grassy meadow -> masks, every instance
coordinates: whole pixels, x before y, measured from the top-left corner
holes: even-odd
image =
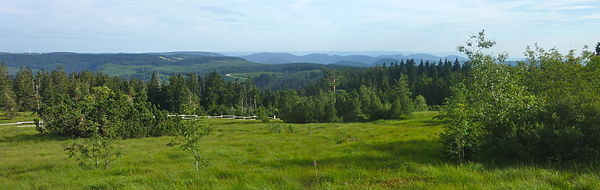
[[[63,144],[74,140],[39,135],[35,128],[18,128],[14,126],[0,126],[0,189],[454,189],[600,189],[600,165],[590,164],[572,164],[554,165],[469,163],[459,164],[446,161],[441,154],[438,139],[442,128],[441,123],[433,119],[437,112],[415,113],[412,119],[399,121],[385,120],[363,123],[293,124],[290,130],[287,124],[242,120],[207,119],[203,121],[213,127],[213,133],[202,141],[203,154],[210,164],[198,171],[193,167],[191,155],[174,147],[166,146],[173,137],[146,138],[121,140],[117,142],[122,149],[124,156],[115,161],[109,169],[83,169],[63,151]],[[282,127],[281,133],[273,133],[274,125]],[[23,120],[32,119],[23,115]]]

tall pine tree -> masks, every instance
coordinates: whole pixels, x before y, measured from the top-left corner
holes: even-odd
[[[20,111],[32,111],[36,109],[36,96],[34,78],[31,69],[26,67],[22,67],[17,73],[13,84],[15,95],[16,101]]]
[[[10,119],[12,119],[15,115],[17,110],[17,106],[14,97],[14,93],[12,88],[12,84],[11,80],[9,76],[7,67],[3,64],[1,65],[0,66],[0,105],[2,106],[6,116]]]

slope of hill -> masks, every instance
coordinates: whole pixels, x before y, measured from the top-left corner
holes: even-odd
[[[221,74],[234,73],[254,73],[261,72],[282,73],[290,79],[285,81],[280,76],[273,79],[283,82],[302,79],[304,75],[293,75],[292,73],[304,72],[313,73],[324,68],[347,68],[351,69],[355,67],[342,66],[346,64],[332,65],[326,65],[310,63],[276,64],[263,64],[247,61],[241,58],[225,56],[217,53],[203,52],[175,52],[141,53],[135,54],[131,53],[99,54],[88,54],[64,52],[56,52],[54,53],[32,54],[16,54],[12,53],[0,54],[0,63],[4,63],[9,69],[10,73],[14,75],[20,67],[29,67],[35,72],[41,70],[49,71],[62,66],[66,72],[79,72],[84,70],[105,73],[112,76],[117,76],[127,78],[149,79],[153,72],[158,72],[163,79],[170,75],[178,73],[195,73],[202,74],[214,71]],[[310,75],[306,81],[314,81],[316,75]],[[358,65],[347,64],[353,66],[362,66]]]
[[[129,76],[139,74],[145,72],[158,71],[164,74],[180,72],[199,72],[199,73],[233,67],[251,67],[260,65],[240,58],[224,56],[216,53],[202,52],[177,52],[155,53],[124,53],[102,54],[89,54],[62,52],[56,52],[54,53],[32,54],[0,54],[0,62],[7,65],[12,74],[21,67],[28,67],[35,71],[40,70],[52,70],[61,65],[66,72],[77,72],[87,70],[104,72],[111,75],[118,76]]]

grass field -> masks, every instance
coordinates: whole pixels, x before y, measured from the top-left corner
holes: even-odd
[[[63,144],[72,140],[41,136],[32,128],[18,128],[14,126],[0,126],[0,189],[470,189],[596,189],[600,187],[599,166],[591,164],[572,164],[560,166],[546,165],[496,165],[480,163],[457,164],[445,161],[441,156],[438,140],[442,125],[433,119],[435,112],[415,113],[414,119],[399,121],[378,121],[366,123],[322,124],[293,125],[294,133],[283,133],[269,133],[272,123],[266,124],[254,121],[212,119],[203,121],[213,127],[214,133],[203,141],[203,153],[210,162],[209,166],[197,172],[192,164],[192,157],[187,153],[166,145],[172,137],[132,139],[117,141],[123,149],[124,156],[114,162],[110,169],[85,170],[79,167],[75,161],[68,158],[62,148]]]
[[[167,65],[163,66],[143,65],[129,65],[107,64],[102,65],[99,71],[107,74],[113,76],[119,76],[123,77],[133,75],[139,72],[144,71],[156,71],[160,73],[188,73],[190,72],[203,73],[215,71],[228,70],[233,68],[246,67],[255,67],[261,64],[238,60],[232,61],[214,61],[206,63],[199,64],[183,65]],[[168,78],[168,75],[161,75],[162,78]]]
[[[11,119],[7,117],[5,113],[1,112],[0,115],[0,124],[7,123],[12,123],[24,121],[33,121],[38,116],[34,113],[30,112],[17,112],[13,118]]]

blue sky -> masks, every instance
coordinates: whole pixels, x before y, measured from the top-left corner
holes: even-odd
[[[139,52],[189,50],[222,52],[227,51],[266,51],[287,52],[324,51],[377,51],[454,52],[456,46],[464,42],[469,35],[485,29],[490,37],[498,42],[497,49],[506,51],[513,57],[520,57],[526,45],[537,43],[544,47],[556,47],[562,50],[573,48],[580,49],[584,44],[591,45],[600,39],[600,0],[502,0],[424,0],[414,1],[392,0],[196,0],[149,1],[145,0],[126,1],[98,0],[0,0],[0,52],[27,52],[30,47],[35,52],[69,51],[76,52]]]

